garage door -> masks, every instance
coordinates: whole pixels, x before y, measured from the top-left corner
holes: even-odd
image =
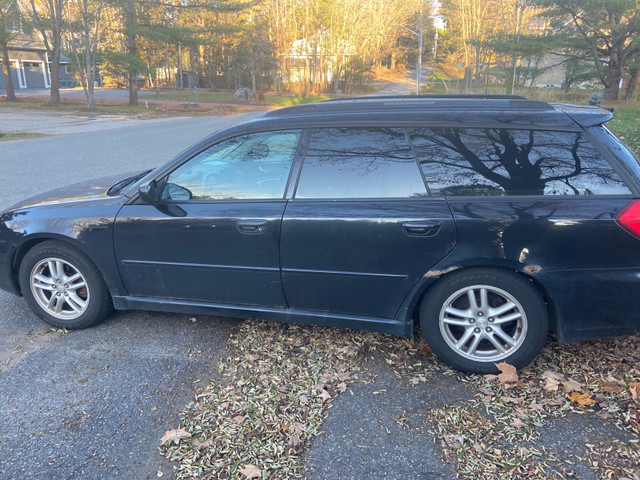
[[[11,62],[11,75],[13,82],[14,89],[19,89],[17,73],[14,67],[15,66],[13,62]],[[6,84],[5,79],[3,72],[5,71],[3,69],[0,65],[0,86],[1,90],[6,88]]]
[[[45,88],[45,83],[43,74],[42,69],[42,63],[36,62],[23,62],[23,67],[25,75],[26,83],[27,88]]]

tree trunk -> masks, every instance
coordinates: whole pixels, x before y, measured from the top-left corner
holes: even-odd
[[[566,79],[565,78],[563,87],[564,89],[564,94],[567,95],[570,93],[570,89],[572,85],[573,82],[568,79]]]
[[[627,87],[625,95],[625,101],[629,102],[633,100],[633,96],[637,80],[638,74],[640,70],[640,67],[630,68],[630,78]]]
[[[9,102],[16,102],[17,100],[14,87],[13,82],[11,75],[11,71],[8,48],[8,44],[3,42],[1,46],[2,50],[3,71],[5,79],[6,93],[6,100]]]
[[[622,75],[622,71],[624,66],[621,61],[619,52],[617,50],[613,49],[609,57],[609,61],[607,69],[601,74],[601,80],[604,86],[603,100],[618,100],[620,86]]]
[[[137,56],[137,46],[135,28],[137,21],[135,1],[130,0],[126,7],[126,31],[128,55],[132,57]],[[137,81],[137,70],[133,64],[130,64],[128,73],[129,91],[129,105],[134,106],[138,106]]]
[[[51,54],[51,73],[50,101],[49,103],[53,105],[59,105],[60,103],[59,77],[60,57],[61,54],[60,49],[60,39],[54,39],[53,44],[53,48]]]

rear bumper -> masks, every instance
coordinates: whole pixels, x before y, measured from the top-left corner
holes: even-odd
[[[536,277],[546,289],[549,299],[553,302],[557,316],[556,332],[561,341],[572,342],[614,336],[631,334],[640,331],[640,267],[631,268],[540,272]]]
[[[7,242],[0,242],[0,289],[4,290],[17,295],[20,295],[20,291],[17,276],[13,271],[13,261],[16,250],[15,246]]]

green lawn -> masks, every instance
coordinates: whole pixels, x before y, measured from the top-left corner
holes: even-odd
[[[139,101],[143,102],[145,99],[152,100],[154,99],[170,101],[186,102],[191,103],[196,101],[196,93],[198,102],[221,102],[237,100],[233,92],[227,92],[211,91],[207,89],[189,89],[181,90],[161,89],[157,93],[152,90],[146,91],[144,95],[139,95]]]
[[[627,104],[619,104],[611,105],[614,109],[614,116],[612,120],[607,123],[608,127],[640,156],[640,105],[633,103]]]
[[[13,133],[3,134],[5,133],[0,132],[0,142],[7,141],[23,139],[34,138],[41,137],[46,135],[38,133],[31,133],[27,132]]]
[[[335,98],[335,95],[331,94],[309,95],[281,94],[274,94],[272,95],[265,95],[264,102],[265,104],[277,107],[285,107],[302,104],[313,103],[325,100],[329,100]]]

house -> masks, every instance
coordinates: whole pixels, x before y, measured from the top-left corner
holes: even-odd
[[[12,80],[15,89],[36,88],[50,88],[51,83],[49,71],[47,52],[43,43],[38,37],[22,33],[17,33],[9,44],[9,56]],[[4,74],[0,74],[0,89],[6,88]]]

